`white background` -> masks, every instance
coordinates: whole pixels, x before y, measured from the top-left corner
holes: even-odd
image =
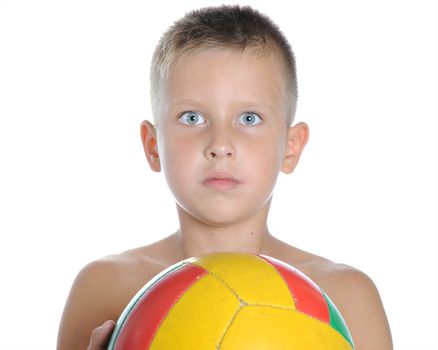
[[[160,1],[152,5],[145,1],[3,1],[1,5],[0,90],[1,101],[0,254],[0,349],[54,349],[60,316],[73,279],[85,264],[99,257],[152,242],[173,232],[178,224],[173,200],[162,174],[150,172],[141,146],[139,126],[143,119],[152,120],[149,103],[148,75],[151,53],[164,30],[186,12],[218,1]],[[267,14],[281,27],[293,46],[297,59],[300,96],[296,120],[309,123],[312,135],[298,167],[292,175],[280,174],[269,219],[270,230],[280,238],[301,248],[356,267],[366,272],[377,284],[391,324],[395,347],[400,350],[437,349],[438,309],[438,195],[437,108],[438,86],[438,10],[436,1],[279,1],[250,1],[254,7]]]

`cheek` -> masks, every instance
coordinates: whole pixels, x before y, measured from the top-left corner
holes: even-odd
[[[253,144],[252,149],[254,150],[250,153],[251,155],[251,163],[261,171],[274,172],[280,169],[284,155],[284,146],[279,140],[277,136],[271,136],[257,142]]]
[[[273,142],[271,138],[270,142],[261,143],[251,152],[247,154],[246,159],[243,160],[248,170],[247,174],[251,183],[258,187],[261,192],[266,193],[271,192],[276,182],[282,165],[283,153],[283,149],[278,142]]]
[[[187,179],[185,178],[193,178],[194,174],[190,173],[196,168],[196,162],[198,161],[199,153],[199,148],[192,142],[187,142],[187,140],[182,140],[177,138],[173,138],[168,141],[164,142],[162,149],[162,154],[161,159],[163,171],[170,185],[173,184],[177,185]]]

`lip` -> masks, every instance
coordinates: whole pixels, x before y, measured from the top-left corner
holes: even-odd
[[[240,181],[238,180],[230,174],[226,172],[220,172],[216,171],[211,173],[204,179],[202,183],[206,186],[214,189],[221,190],[227,190],[232,189],[239,185]]]

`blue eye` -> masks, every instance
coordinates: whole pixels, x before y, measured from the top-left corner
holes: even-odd
[[[178,118],[181,119],[184,124],[191,125],[198,125],[203,124],[203,119],[205,122],[205,119],[203,115],[202,114],[198,112],[188,111],[189,112],[185,112]]]
[[[242,114],[240,118],[243,119],[243,122],[248,125],[255,125],[259,124],[262,120],[260,116],[257,114],[253,112],[246,112]]]

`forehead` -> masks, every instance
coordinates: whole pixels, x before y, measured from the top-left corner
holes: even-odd
[[[255,103],[274,105],[279,104],[283,101],[286,85],[284,69],[279,55],[267,52],[261,53],[246,49],[244,51],[228,48],[205,49],[185,54],[171,65],[165,85],[165,95],[168,103],[177,103],[181,101],[194,99],[202,101],[230,102]]]

